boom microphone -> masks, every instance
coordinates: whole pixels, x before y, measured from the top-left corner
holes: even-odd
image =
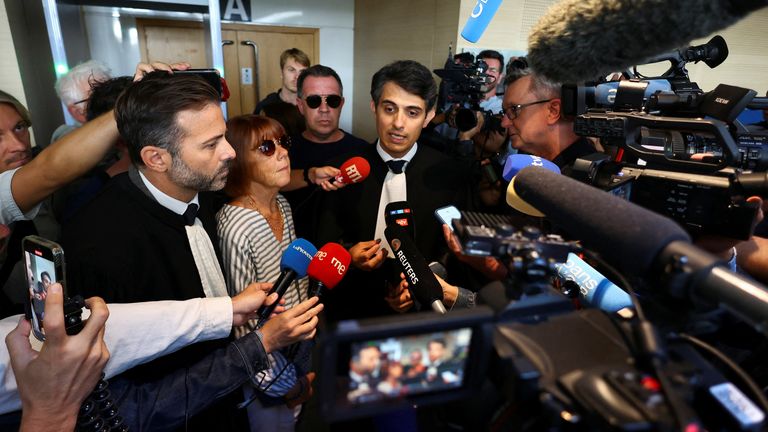
[[[370,165],[368,161],[361,157],[352,157],[346,161],[339,167],[340,173],[339,175],[335,177],[335,181],[344,184],[352,184],[361,182],[367,178],[370,173]]]
[[[654,56],[687,45],[691,40],[704,37],[731,25],[753,11],[768,5],[767,0],[685,0],[669,1],[647,0],[565,0],[556,4],[539,20],[530,33],[527,58],[533,69],[551,80],[562,83],[572,83],[591,80],[609,73],[624,70],[631,66],[645,63]]]
[[[282,255],[280,264],[281,272],[277,280],[274,284],[268,295],[278,292],[278,299],[270,305],[263,305],[257,312],[258,319],[257,326],[260,327],[270,316],[287,290],[290,285],[294,280],[302,278],[306,276],[308,267],[317,250],[310,242],[302,238],[298,238],[291,243]]]
[[[351,257],[349,253],[344,247],[337,243],[330,242],[324,245],[315,255],[309,264],[307,274],[314,286],[311,289],[310,296],[315,296],[322,297],[326,291],[334,288],[343,278],[349,268]]]
[[[699,297],[722,305],[749,322],[760,332],[768,335],[768,290],[760,284],[727,270],[717,258],[690,244],[690,236],[678,225],[669,219],[598,189],[538,167],[530,167],[522,170],[511,182],[519,199],[541,212],[571,235],[582,240],[586,246],[600,253],[604,259],[621,271],[637,276],[662,275],[671,277],[668,286],[672,295],[680,297]]]
[[[395,260],[406,277],[411,292],[416,300],[423,305],[429,304],[435,312],[446,314],[446,309],[442,302],[443,296],[442,288],[433,273],[428,266],[426,261],[408,234],[406,229],[396,224],[386,226],[385,236],[393,251]]]

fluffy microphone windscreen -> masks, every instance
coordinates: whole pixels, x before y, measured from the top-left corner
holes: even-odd
[[[317,253],[317,248],[308,241],[302,238],[298,238],[291,243],[282,255],[280,266],[281,270],[294,270],[297,274],[297,278],[302,278],[306,276],[308,267],[315,254]]]
[[[339,168],[341,172],[337,178],[344,184],[349,184],[358,183],[366,179],[370,173],[370,165],[367,160],[361,157],[352,157],[343,163]]]
[[[550,161],[537,156],[518,154],[514,154],[509,156],[508,156],[504,164],[503,173],[503,178],[508,182],[521,170],[529,166],[539,166],[547,169],[553,172],[560,174],[561,171],[557,165]]]
[[[687,45],[694,39],[707,36],[732,24],[751,11],[766,6],[766,1],[746,0],[680,0],[670,1],[648,0],[564,0],[553,5],[534,27],[529,35],[527,57],[533,69],[551,80],[562,83],[573,83],[587,81],[643,63],[649,58]]]
[[[575,239],[582,240],[586,246],[598,252],[610,263],[622,271],[635,275],[645,275],[650,270],[654,260],[664,247],[676,240],[690,241],[688,234],[678,225],[669,219],[591,186],[538,167],[530,167],[522,170],[514,179],[514,189],[520,198],[545,214],[549,219],[562,228]]]
[[[344,247],[337,243],[327,243],[319,250],[308,266],[307,273],[311,279],[321,282],[326,288],[331,289],[335,287],[343,278],[349,268],[351,257],[349,253]]]

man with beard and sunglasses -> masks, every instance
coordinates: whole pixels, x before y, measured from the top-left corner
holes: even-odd
[[[63,230],[62,243],[67,256],[67,288],[70,294],[80,294],[85,297],[98,295],[108,302],[122,303],[226,296],[227,292],[218,254],[215,215],[221,204],[219,196],[213,193],[224,187],[235,152],[225,138],[226,126],[220,106],[220,94],[199,76],[175,74],[164,71],[150,72],[126,89],[115,105],[115,117],[118,129],[128,149],[132,164],[128,172],[115,176],[94,199],[77,213]],[[195,345],[127,372],[136,379],[151,380],[198,361],[223,341],[214,341]],[[204,430],[229,427],[221,422],[222,407],[233,402],[225,400],[199,415],[200,419],[188,423]],[[159,333],[173,330],[158,328]]]
[[[282,191],[292,207],[297,236],[314,239],[313,223],[315,214],[314,208],[317,195],[312,193],[319,187],[326,191],[336,190],[340,187],[331,180],[340,173],[338,169],[327,165],[345,155],[358,152],[368,146],[367,142],[339,128],[339,120],[344,103],[343,88],[339,75],[332,68],[321,65],[315,65],[303,70],[298,79],[298,95],[297,106],[305,121],[305,130],[300,134],[292,136],[292,144],[289,154],[291,161],[291,182]]]

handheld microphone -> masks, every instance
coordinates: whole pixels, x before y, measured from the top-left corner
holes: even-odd
[[[398,225],[406,229],[409,235],[412,239],[415,238],[415,223],[413,219],[413,213],[409,205],[406,201],[389,202],[385,208],[385,222],[387,226],[394,224]]]
[[[326,291],[334,288],[342,279],[348,270],[351,260],[351,256],[347,250],[339,244],[330,242],[326,244],[318,250],[307,269],[307,274],[313,284],[309,297],[314,296],[322,297]]]
[[[263,305],[257,312],[258,328],[268,319],[291,284],[294,280],[302,278],[306,276],[308,267],[317,250],[310,242],[302,238],[298,238],[291,243],[282,255],[280,264],[281,272],[277,280],[267,295],[278,292],[278,299],[270,305]]]
[[[339,167],[340,173],[339,175],[335,177],[335,181],[344,184],[352,184],[361,182],[367,178],[370,173],[370,165],[368,161],[361,157],[352,157],[346,161]]]
[[[651,57],[688,44],[691,40],[707,36],[734,23],[753,11],[768,5],[765,0],[683,0],[664,2],[653,0],[565,0],[556,4],[539,20],[530,33],[527,58],[534,70],[552,80],[562,83],[572,83],[589,80],[639,64],[643,64]]]
[[[567,262],[555,264],[556,271],[561,278],[573,281],[579,288],[579,292],[580,298],[584,299],[588,305],[594,306],[606,312],[613,313],[625,308],[632,308],[633,306],[631,299],[628,294],[576,255],[569,252]]]
[[[427,265],[426,260],[418,250],[412,239],[408,234],[406,229],[395,224],[386,227],[385,236],[393,251],[395,260],[408,281],[410,290],[416,300],[422,305],[429,304],[435,312],[446,314],[446,309],[442,302],[443,297],[442,288],[433,273]]]
[[[520,154],[513,154],[508,156],[504,164],[502,177],[508,182],[521,170],[529,166],[538,166],[559,174],[561,171],[557,165],[550,161],[537,156]]]
[[[501,4],[502,0],[478,0],[469,17],[461,33],[462,37],[469,42],[476,43],[482,35]]]

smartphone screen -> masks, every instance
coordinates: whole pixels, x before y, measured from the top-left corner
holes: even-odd
[[[461,219],[461,214],[459,210],[454,206],[447,206],[438,209],[434,212],[439,221],[444,224],[447,224],[452,231],[454,230],[452,223],[453,219]]]
[[[32,323],[32,330],[35,337],[39,340],[43,341],[45,337],[44,333],[43,322],[45,314],[45,301],[50,285],[59,282],[64,286],[64,272],[63,249],[58,244],[36,236],[29,236],[24,238],[23,244],[26,273],[28,285],[30,308],[30,319]]]

